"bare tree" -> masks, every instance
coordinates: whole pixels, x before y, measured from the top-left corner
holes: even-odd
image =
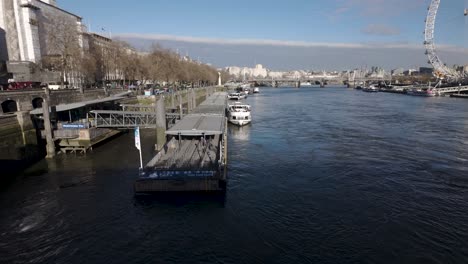
[[[61,86],[63,87],[65,81],[70,82],[75,82],[80,77],[79,74],[81,68],[82,50],[80,46],[79,31],[78,24],[72,19],[57,15],[48,17],[48,25],[46,28],[46,39],[47,55],[44,57],[43,66],[53,71],[59,71],[61,76]]]

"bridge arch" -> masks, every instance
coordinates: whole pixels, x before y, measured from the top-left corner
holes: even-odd
[[[32,105],[34,109],[41,108],[42,108],[43,101],[44,101],[42,97],[36,97],[38,98],[34,98],[32,101]]]
[[[3,113],[13,113],[18,111],[17,101],[16,103],[16,101],[9,99],[11,100],[7,100],[1,103],[1,105]]]

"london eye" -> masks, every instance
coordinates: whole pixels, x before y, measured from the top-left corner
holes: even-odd
[[[424,33],[425,37],[424,43],[426,50],[426,54],[429,60],[428,62],[433,66],[434,70],[434,75],[440,80],[454,81],[458,81],[466,77],[465,74],[447,66],[440,58],[437,53],[434,39],[437,14],[440,6],[441,0],[431,0],[431,3],[428,9],[428,12],[426,20],[426,24]],[[464,16],[468,16],[468,10],[464,8]]]

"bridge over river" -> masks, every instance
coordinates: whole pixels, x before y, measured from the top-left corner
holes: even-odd
[[[382,82],[390,82],[391,78],[390,76],[379,78],[375,77],[363,78],[354,78],[346,76],[309,76],[311,77],[291,78],[255,78],[247,81],[250,83],[253,83],[266,85],[274,87],[277,87],[281,85],[287,85],[292,86],[298,88],[302,86],[318,85],[323,87],[329,84],[354,85],[361,83]]]

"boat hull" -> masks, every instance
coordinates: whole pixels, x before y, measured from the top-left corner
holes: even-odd
[[[225,111],[227,94],[223,93],[218,93],[213,95],[203,103],[207,110],[203,112],[184,117],[177,125],[165,133],[170,139],[146,166],[141,170],[138,177],[133,186],[136,194],[146,194],[180,192],[193,192],[212,193],[225,192],[227,183],[227,120]],[[199,128],[203,121],[206,127]]]
[[[429,97],[435,97],[436,95],[435,93],[422,91],[410,91],[406,94],[414,96]]]
[[[227,179],[203,177],[205,178],[191,178],[169,179],[143,179],[137,180],[134,184],[134,189],[135,193],[142,194],[148,194],[160,192],[222,192],[226,191]]]
[[[251,120],[234,120],[230,119],[229,122],[235,125],[242,126],[243,126],[247,125],[251,123]]]

